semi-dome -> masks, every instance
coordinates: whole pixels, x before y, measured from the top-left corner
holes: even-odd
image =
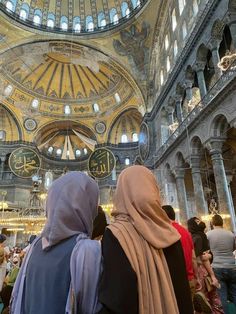
[[[107,30],[115,27],[120,24],[125,22],[136,14],[148,0],[127,0],[123,1],[107,0],[93,0],[89,1],[79,0],[65,0],[61,1],[51,0],[52,1],[40,0],[36,1],[28,0],[23,1],[19,0],[0,0],[1,4],[0,3],[1,10],[4,10],[8,15],[12,15],[16,19],[22,23],[30,25],[32,27],[44,29],[48,31],[53,31],[72,32],[76,34],[91,32],[98,32]]]

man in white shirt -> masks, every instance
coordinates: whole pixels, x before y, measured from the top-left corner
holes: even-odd
[[[223,218],[219,215],[214,215],[212,218],[212,224],[214,229],[206,233],[209,241],[210,248],[213,255],[213,261],[212,266],[214,270],[215,275],[220,283],[221,288],[218,290],[225,313],[227,313],[227,300],[230,300],[236,307],[236,269],[235,258],[233,253],[235,249],[235,237],[233,233],[224,229],[223,226]]]

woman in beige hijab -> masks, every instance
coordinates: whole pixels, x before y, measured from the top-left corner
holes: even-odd
[[[192,314],[193,312],[189,287],[186,274],[183,253],[178,233],[171,225],[168,217],[161,207],[159,190],[154,176],[148,169],[142,166],[131,166],[120,174],[114,199],[114,210],[112,214],[115,220],[106,230],[102,242],[102,247],[104,262],[103,272],[100,284],[99,300],[103,305],[103,309],[98,313],[135,314]]]

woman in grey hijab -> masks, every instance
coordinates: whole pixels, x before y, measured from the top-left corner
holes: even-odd
[[[97,299],[97,285],[100,273],[101,257],[100,244],[96,241],[90,240],[93,225],[93,221],[97,214],[98,200],[99,191],[96,182],[85,174],[80,172],[71,172],[56,180],[52,185],[49,191],[46,205],[47,221],[41,236],[34,240],[25,258],[13,290],[10,313],[17,314],[40,314],[47,313],[54,314],[75,313],[90,314],[97,313],[100,308]]]

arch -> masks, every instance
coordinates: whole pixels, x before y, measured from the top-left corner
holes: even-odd
[[[100,12],[98,15],[98,26],[101,27],[105,27],[106,25],[106,20],[104,12]],[[104,22],[105,20],[105,26],[104,24],[103,20]]]
[[[81,30],[81,21],[79,16],[75,16],[77,17],[74,17],[73,22],[73,30],[77,32],[80,32]]]
[[[213,118],[213,119],[210,124],[210,130],[211,134],[210,135],[214,137],[226,137],[227,135],[227,131],[229,128],[229,124],[226,117],[222,114],[220,114]]]
[[[114,23],[114,24],[118,22],[116,18],[117,16],[118,18],[118,16],[116,8],[112,8],[110,11],[110,23]]]
[[[211,36],[215,39],[219,39],[221,40],[223,36],[224,26],[225,25],[224,22],[218,19],[213,23],[213,25],[211,31]]]
[[[86,30],[89,31],[93,31],[94,30],[94,26],[93,17],[89,15],[90,16],[86,16]]]
[[[180,168],[184,168],[186,163],[183,155],[182,152],[178,151],[175,156],[175,166]]]
[[[7,128],[11,128],[12,132],[14,131],[14,136],[16,131],[18,132],[17,136],[18,138],[16,139],[21,141],[23,138],[23,134],[22,129],[20,125],[20,123],[17,119],[15,115],[11,110],[1,103],[0,104],[0,111],[1,111],[2,108],[2,112],[0,112],[0,114],[1,119],[0,122],[3,121],[4,116],[4,112],[8,115],[6,123]],[[5,130],[4,126],[0,124],[0,128],[1,130],[6,132],[6,140],[8,140],[9,135],[7,134],[7,130]],[[12,138],[11,138],[10,140],[16,140]]]
[[[16,8],[16,1],[18,0],[8,0],[10,1],[6,1],[5,5],[7,9],[8,10],[14,12],[15,12]]]
[[[117,144],[121,142],[121,138],[122,134],[124,134],[128,135],[128,142],[132,142],[132,134],[135,133],[139,134],[142,117],[141,113],[135,108],[130,108],[128,109],[123,111],[114,119],[109,128],[110,130],[108,134],[108,142],[110,143]]]
[[[67,31],[68,29],[68,18],[66,16],[62,16],[60,20],[60,26],[62,30]]]
[[[191,140],[190,144],[191,154],[199,154],[202,148],[202,144],[201,139],[197,136],[195,135]]]
[[[126,10],[129,10],[129,7],[127,2],[122,2],[121,7],[122,16],[125,17],[130,13],[130,12],[127,14],[128,11]]]

